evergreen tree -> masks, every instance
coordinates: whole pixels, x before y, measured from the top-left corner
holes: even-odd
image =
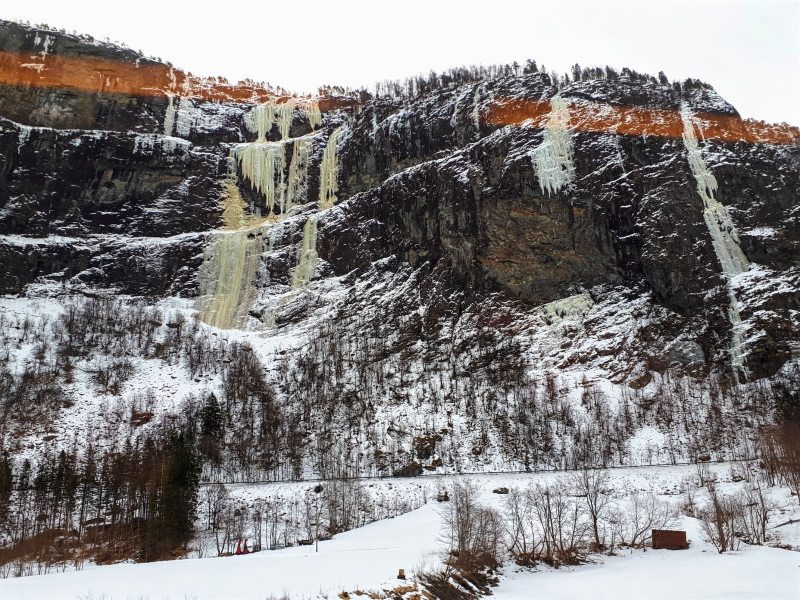
[[[155,464],[150,465],[151,481],[158,483],[153,489],[154,494],[153,503],[155,510],[151,509],[147,517],[144,536],[141,547],[141,559],[145,561],[162,559],[166,554],[185,545],[192,537],[194,521],[196,517],[197,499],[200,471],[200,460],[194,436],[182,431],[169,431],[161,442],[164,446],[157,451]]]
[[[211,392],[201,408],[199,413],[200,427],[200,433],[199,448],[202,455],[214,465],[219,465],[221,458],[221,448],[223,440],[222,435],[222,428],[223,424],[221,407],[215,395]]]

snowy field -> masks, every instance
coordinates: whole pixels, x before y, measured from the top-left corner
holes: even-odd
[[[399,568],[409,571],[421,567],[435,567],[440,553],[439,532],[439,516],[436,505],[430,504],[414,512],[338,535],[335,539],[320,543],[318,554],[312,547],[296,547],[235,557],[189,560],[141,564],[124,564],[100,567],[88,567],[82,571],[0,581],[0,594],[3,599],[49,600],[85,598],[115,600],[146,598],[150,600],[261,599],[286,594],[293,598],[335,597],[342,590],[375,589],[403,583],[395,579]]]
[[[686,530],[691,545],[689,550],[681,551],[658,550],[626,551],[619,557],[602,557],[602,563],[571,568],[552,569],[536,572],[505,567],[505,576],[495,593],[497,600],[522,600],[530,598],[553,600],[676,600],[795,600],[800,597],[800,553],[774,548],[752,546],[736,552],[718,554],[711,544],[704,543],[697,519],[684,518],[676,528]]]
[[[390,590],[412,582],[414,574],[441,567],[443,550],[441,510],[444,505],[432,500],[417,510],[337,535],[334,539],[320,542],[318,554],[313,547],[296,547],[235,557],[194,559],[158,563],[87,566],[84,570],[0,581],[1,599],[50,600],[64,599],[155,600],[265,599],[287,595],[291,598],[337,598],[341,592]],[[558,600],[575,599],[745,599],[784,600],[800,598],[800,552],[770,547],[744,546],[739,550],[721,555],[704,539],[697,520],[682,516],[676,528],[685,529],[692,546],[687,551],[620,550],[617,556],[592,556],[592,564],[558,569],[542,567],[532,571],[505,564],[499,586],[493,592],[501,600],[537,598]],[[649,490],[678,505],[682,482],[696,474],[696,468],[679,466],[611,470],[613,488],[621,490]],[[523,487],[531,483],[551,481],[560,474],[484,475],[469,478],[480,487],[482,501],[501,510],[505,496],[491,493],[497,486]],[[797,547],[800,543],[800,523],[776,528],[776,524],[800,517],[798,502],[785,488],[771,488],[771,494],[779,508],[774,516],[775,541]],[[430,484],[430,498],[453,481],[453,477],[426,477],[414,479],[375,480],[373,484],[381,494],[390,486],[400,495],[419,494],[419,485]],[[231,490],[232,496],[250,500],[267,494],[288,493],[309,483],[239,486]],[[717,475],[721,492],[742,485],[731,480],[731,465],[721,464],[710,467]],[[402,567],[410,579],[404,582],[395,578]]]

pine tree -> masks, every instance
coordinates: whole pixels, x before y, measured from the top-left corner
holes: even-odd
[[[223,442],[222,435],[222,428],[223,424],[221,407],[215,395],[211,392],[199,412],[200,428],[200,433],[199,448],[202,455],[214,465],[219,465],[221,457],[221,447]]]

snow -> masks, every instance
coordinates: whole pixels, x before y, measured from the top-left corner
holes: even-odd
[[[800,553],[765,547],[749,547],[742,551],[718,554],[711,545],[703,541],[697,520],[686,517],[676,529],[685,529],[691,544],[687,551],[654,550],[626,552],[617,557],[603,557],[603,563],[572,568],[550,569],[540,572],[507,569],[508,575],[495,591],[494,597],[498,600],[517,600],[534,597],[555,600],[621,600],[646,598],[650,600],[722,600],[745,599],[795,600],[800,594]]]
[[[441,512],[445,505],[432,501],[435,493],[465,476],[425,476],[416,478],[387,478],[363,480],[373,498],[402,500],[425,493],[430,502],[409,513],[370,524],[319,543],[319,553],[313,546],[293,547],[236,557],[202,558],[144,564],[120,564],[25,578],[0,580],[0,597],[29,599],[80,598],[178,600],[187,598],[206,600],[227,598],[260,599],[286,594],[292,598],[337,598],[341,592],[389,590],[412,582],[415,575],[440,569],[444,547]],[[720,555],[704,539],[697,520],[684,516],[674,528],[686,530],[691,547],[684,551],[618,549],[615,556],[591,555],[591,564],[553,569],[542,565],[531,571],[506,562],[494,596],[501,600],[523,600],[533,597],[553,600],[698,599],[780,600],[797,597],[800,586],[800,553],[772,547],[748,546]],[[695,465],[615,469],[609,470],[614,495],[634,490],[652,491],[673,504],[680,504],[686,482],[697,478]],[[501,510],[506,496],[491,493],[498,487],[524,487],[533,483],[549,483],[568,472],[482,474],[468,477],[479,488],[481,502]],[[313,486],[312,481],[301,482],[228,486],[232,498],[248,503],[270,495],[291,498]],[[727,493],[747,483],[735,481],[734,473],[745,465],[732,463],[707,465],[721,492]],[[772,517],[775,523],[797,518],[800,508],[785,488],[769,488],[782,511]],[[799,526],[773,527],[782,543],[793,543],[800,533]],[[404,582],[395,578],[402,567],[409,579]]]
[[[193,598],[197,600],[225,599],[260,600],[270,595],[288,594],[291,598],[316,597],[321,593],[334,599],[340,591],[394,587],[404,582],[394,579],[401,567],[408,573],[421,566],[436,567],[440,553],[438,505],[430,504],[414,512],[337,535],[334,539],[320,542],[318,554],[312,546],[295,547],[243,556],[97,567],[87,567],[82,571],[61,573],[0,581],[0,594],[5,598],[25,598],[29,600],[51,600],[55,598],[132,599],[148,597],[154,600]]]

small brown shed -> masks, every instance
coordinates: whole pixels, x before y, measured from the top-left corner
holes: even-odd
[[[664,549],[677,550],[688,549],[689,546],[686,537],[686,532],[678,530],[652,530],[652,545],[653,549]]]

